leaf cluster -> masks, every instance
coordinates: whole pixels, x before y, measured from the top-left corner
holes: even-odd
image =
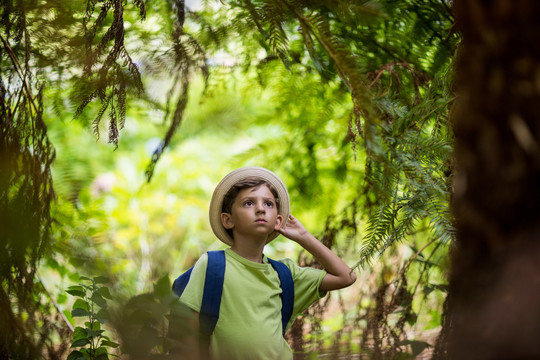
[[[351,157],[341,148],[343,157],[329,166],[342,178],[358,184],[356,193],[343,205],[356,204],[355,214],[365,213],[369,218],[358,265],[367,265],[372,257],[416,232],[426,218],[433,236],[447,244],[453,237],[452,219],[448,209],[451,178],[453,168],[452,157],[453,137],[447,114],[453,100],[451,89],[451,63],[459,38],[455,32],[452,9],[447,1],[430,1],[430,7],[417,0],[367,2],[357,3],[345,1],[329,2],[278,1],[260,1],[228,2],[233,11],[232,30],[239,32],[250,28],[268,52],[268,57],[257,65],[262,85],[268,86],[276,75],[276,66],[267,61],[273,56],[281,60],[296,81],[296,86],[290,87],[286,81],[274,86],[281,96],[278,106],[282,121],[289,122],[296,130],[282,153],[275,156],[283,159],[287,171],[295,180],[292,185],[310,198],[320,185],[321,149],[329,135],[328,120],[341,121],[331,107],[336,105],[346,109],[340,99],[343,94],[350,94],[352,101],[346,133],[343,126],[332,143],[350,144],[356,152],[359,146],[366,152],[364,178],[357,177],[355,167],[350,165]],[[361,224],[360,219],[337,218],[335,222]],[[314,77],[315,72],[319,85],[303,79]],[[326,107],[327,111],[309,111],[320,107]]]
[[[109,115],[109,124],[108,128],[109,142],[113,143],[118,146],[119,129],[124,128],[126,113],[126,98],[128,86],[138,93],[144,91],[139,70],[132,59],[126,48],[124,35],[125,31],[124,18],[124,1],[118,1],[110,0],[106,1],[88,0],[82,23],[85,40],[85,57],[81,76],[73,90],[73,94],[80,103],[75,113],[75,117],[79,116],[87,105],[97,97],[102,104],[93,122],[94,132],[99,138],[99,124],[107,111]],[[137,0],[133,3],[139,11],[139,15],[143,20],[146,13],[144,1]],[[96,5],[99,1],[101,10],[96,11]]]
[[[78,285],[68,287],[66,291],[69,294],[77,298],[73,304],[71,314],[72,318],[81,317],[86,320],[84,323],[85,327],[77,326],[74,330],[71,348],[80,348],[77,350],[73,350],[68,357],[69,360],[85,359],[92,359],[101,360],[108,359],[111,354],[108,350],[116,348],[120,345],[114,342],[106,335],[102,325],[106,324],[110,319],[108,307],[108,301],[112,299],[109,289],[105,284],[109,282],[109,278],[101,277],[89,278],[81,275],[80,279],[82,282]]]
[[[185,353],[192,354],[193,349],[187,349],[186,337],[192,337],[195,331],[191,326],[192,310],[178,301],[178,297],[172,292],[169,278],[166,274],[153,284],[153,291],[137,295],[127,300],[116,312],[113,321],[122,343],[122,353],[127,354],[133,359],[145,359],[149,358],[162,359],[169,359],[173,357],[178,359],[191,358]]]
[[[40,304],[33,298],[41,294],[42,288],[34,282],[38,260],[50,248],[52,217],[50,211],[55,195],[52,182],[51,166],[56,154],[48,136],[43,114],[43,84],[31,70],[34,61],[29,31],[26,25],[29,20],[25,4],[21,1],[9,1],[0,2],[0,232],[1,236],[0,247],[0,318],[12,320],[2,328],[0,339],[0,357],[10,358],[17,353],[22,357],[35,358],[49,342],[40,340],[41,333],[34,330],[47,315],[40,316]]]
[[[79,285],[69,286],[65,291],[76,298],[72,306],[71,317],[76,318],[82,318],[85,326],[76,326],[73,332],[71,346],[72,350],[67,359],[71,360],[82,359],[108,359],[112,357],[118,357],[118,351],[129,356],[134,359],[143,359],[148,357],[169,359],[171,354],[175,354],[176,358],[181,358],[186,345],[185,338],[193,335],[194,330],[189,326],[189,319],[193,315],[191,310],[179,302],[177,297],[172,291],[168,276],[161,277],[154,285],[153,291],[134,296],[120,304],[113,306],[111,292],[106,284],[110,282],[110,278],[100,276],[93,278],[81,276]],[[121,344],[114,341],[107,335],[106,325],[112,325]]]

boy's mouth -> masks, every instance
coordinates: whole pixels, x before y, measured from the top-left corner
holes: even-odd
[[[264,219],[257,219],[256,222],[259,223],[265,223],[268,222]]]

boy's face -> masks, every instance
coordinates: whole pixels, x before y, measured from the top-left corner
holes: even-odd
[[[231,213],[221,213],[221,220],[224,227],[232,230],[235,238],[240,237],[265,238],[275,230],[279,229],[283,220],[282,216],[278,214],[277,204],[274,196],[270,190],[265,184],[260,186],[244,189],[239,192],[235,199],[231,209]]]

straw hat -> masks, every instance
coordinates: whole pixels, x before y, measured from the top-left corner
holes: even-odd
[[[262,179],[274,187],[277,192],[279,200],[278,210],[278,214],[283,216],[282,228],[286,223],[290,213],[289,195],[285,185],[278,176],[269,170],[261,167],[244,167],[233,171],[224,177],[215,189],[210,203],[209,216],[211,227],[214,233],[220,240],[229,245],[233,245],[233,239],[222,225],[221,220],[222,205],[225,196],[232,186],[244,179],[249,177]],[[279,234],[276,230],[269,235],[267,243],[276,238]]]

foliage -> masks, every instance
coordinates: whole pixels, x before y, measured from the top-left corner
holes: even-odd
[[[0,250],[0,323],[4,324],[0,330],[0,358],[15,352],[20,358],[36,358],[41,350],[40,334],[34,331],[42,320],[39,312],[41,303],[35,299],[40,297],[42,290],[34,281],[37,263],[50,244],[52,218],[50,208],[54,195],[51,173],[51,166],[55,156],[54,150],[48,136],[43,113],[43,84],[32,72],[34,61],[29,33],[26,24],[33,19],[28,17],[22,1],[3,1],[0,10],[0,50],[0,232],[2,240]]]
[[[77,298],[73,304],[71,314],[73,318],[80,317],[85,318],[84,327],[79,326],[75,327],[73,334],[73,341],[70,348],[79,348],[79,350],[74,350],[68,355],[68,360],[87,359],[100,360],[109,359],[109,350],[119,347],[120,345],[110,340],[108,336],[104,335],[105,331],[101,326],[109,321],[108,300],[112,300],[109,289],[105,284],[110,280],[105,277],[90,278],[82,276],[80,278],[81,282],[78,286],[69,286],[66,292]]]
[[[100,98],[101,106],[96,117],[93,122],[94,132],[99,136],[99,125],[104,114],[108,111],[109,115],[109,124],[108,129],[109,141],[118,146],[118,138],[119,130],[125,126],[127,87],[133,87],[134,92],[142,92],[143,88],[139,71],[126,49],[124,41],[124,2],[116,1],[100,1],[100,10],[96,11],[97,0],[87,1],[87,6],[82,23],[84,30],[84,50],[85,54],[82,75],[74,88],[73,93],[80,103],[75,114],[77,117],[93,99]],[[139,11],[140,18],[144,19],[146,11],[144,1],[135,0],[134,3]],[[112,12],[112,19],[108,19],[109,12]],[[112,42],[110,50],[107,46]],[[124,60],[122,64],[118,64],[120,60]]]
[[[110,351],[119,348],[121,354],[128,355],[131,359],[160,358],[170,358],[169,354],[175,354],[184,359],[178,351],[182,346],[184,337],[193,331],[188,325],[193,312],[178,301],[177,297],[171,290],[171,286],[168,276],[164,276],[155,283],[153,291],[137,295],[124,302],[118,303],[116,308],[112,308],[109,303],[112,297],[108,287],[103,285],[111,280],[105,277],[88,278],[81,275],[79,285],[67,287],[66,292],[77,298],[73,304],[71,314],[73,318],[85,318],[84,327],[78,326],[74,329],[71,347],[80,349],[71,351],[67,359],[71,360],[82,359],[108,359],[112,356],[120,357]],[[104,325],[113,322],[116,336],[120,339],[122,346],[111,339],[106,333]]]
[[[209,194],[223,173],[241,165],[264,165],[279,173],[289,186],[295,214],[327,244],[359,267],[374,274],[390,273],[370,282],[365,292],[355,300],[358,314],[347,317],[366,337],[379,338],[392,346],[385,356],[406,346],[419,345],[407,337],[407,327],[421,326],[404,320],[424,295],[418,290],[444,282],[444,255],[454,235],[448,204],[453,169],[452,158],[453,137],[446,113],[453,100],[451,89],[451,62],[458,38],[449,1],[390,0],[317,2],[248,0],[206,4],[198,9],[187,9],[183,1],[134,1],[36,2],[17,12],[9,12],[23,1],[2,2],[4,37],[20,26],[13,39],[25,39],[29,45],[15,47],[21,59],[27,48],[27,72],[47,85],[39,92],[49,131],[36,138],[53,142],[59,152],[53,175],[58,197],[52,208],[55,221],[47,262],[60,264],[63,273],[112,271],[111,288],[128,296],[143,293],[165,273],[180,273],[205,249],[217,246],[205,219]],[[401,312],[400,325],[391,333],[395,303],[383,289],[395,288],[408,295],[411,309]],[[163,335],[162,326],[151,322],[140,326],[155,335],[147,350],[157,351]],[[279,240],[268,249],[291,257],[295,252],[289,244]],[[21,107],[26,92],[6,93],[5,100]],[[87,134],[90,126],[98,138],[106,132],[116,152]],[[44,215],[36,222],[48,229],[50,205],[40,208]],[[134,306],[146,298],[151,309],[163,303],[150,295],[133,301]],[[9,60],[6,44],[2,48],[2,80]],[[382,315],[367,326],[361,318],[379,310]],[[6,178],[8,192],[18,190],[13,178]],[[1,125],[22,131],[31,128],[5,122]],[[46,231],[25,238],[36,242]],[[39,169],[47,174],[50,156]],[[33,21],[21,22],[20,13]],[[105,130],[101,120],[109,117]],[[388,296],[379,300],[379,290]]]
[[[186,345],[184,339],[195,331],[190,326],[190,320],[193,315],[192,310],[178,301],[178,297],[171,291],[171,285],[168,276],[163,276],[153,285],[153,291],[137,295],[131,298],[116,311],[114,319],[116,328],[122,341],[122,353],[129,355],[131,359],[163,358],[169,360],[173,354],[175,359],[190,359],[182,350]]]
[[[308,5],[300,1],[284,2],[250,1],[229,3],[235,17],[230,21],[238,36],[250,30],[267,46],[268,55],[257,67],[262,84],[274,86],[282,95],[277,107],[281,122],[300,130],[282,147],[288,151],[274,157],[286,159],[292,163],[284,168],[293,178],[293,188],[316,192],[321,161],[316,149],[326,145],[322,139],[328,137],[327,119],[349,121],[329,131],[338,135],[328,146],[339,144],[362,144],[366,151],[364,185],[358,185],[356,193],[342,207],[356,207],[350,214],[358,214],[361,209],[371,214],[358,265],[367,265],[373,256],[414,233],[421,220],[430,216],[434,236],[447,244],[453,237],[451,217],[447,209],[452,169],[452,137],[446,112],[453,99],[447,84],[451,60],[457,41],[453,28],[453,15],[446,1],[432,2],[430,8],[417,1],[383,1],[352,6],[343,2],[322,2]],[[349,166],[347,150],[341,148],[343,156],[338,163],[328,164],[338,177],[354,184],[362,184],[362,179]],[[283,74],[275,78],[276,66],[271,64],[272,54],[283,60],[294,79],[295,88],[288,89]],[[349,116],[333,113],[326,104],[347,108],[341,99],[348,92],[353,97]],[[359,224],[358,219],[338,218],[336,223]],[[319,106],[324,110],[319,112],[307,110]],[[416,39],[412,45],[403,38]],[[272,84],[272,78],[281,82]],[[302,154],[295,159],[294,152]]]

